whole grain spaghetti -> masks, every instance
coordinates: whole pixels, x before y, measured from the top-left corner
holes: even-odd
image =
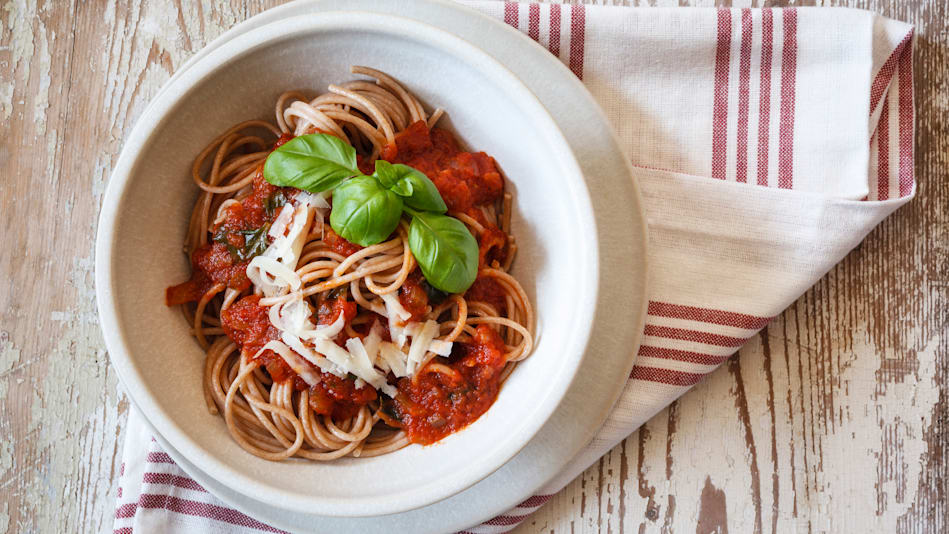
[[[198,343],[206,350],[204,390],[209,411],[223,416],[232,437],[248,452],[271,461],[294,457],[325,461],[345,456],[364,457],[390,453],[411,443],[430,444],[471,424],[489,408],[513,367],[532,352],[535,319],[527,294],[509,271],[517,249],[511,231],[512,200],[493,158],[484,153],[463,151],[451,133],[435,126],[443,110],[428,113],[419,101],[393,78],[369,67],[353,67],[352,72],[366,78],[328,87],[328,91],[313,98],[300,91],[287,91],[276,100],[276,123],[253,120],[234,125],[198,153],[191,174],[200,191],[190,219],[184,247],[193,268],[189,281],[166,289],[167,305],[179,305]],[[377,182],[405,197],[405,212],[384,240],[362,247],[334,231],[333,192],[274,185],[265,174],[265,162],[276,149],[295,170],[297,153],[279,146],[311,140],[315,143],[342,142],[356,150],[354,175],[377,176],[384,163],[424,174],[442,198],[448,215],[420,213],[409,200],[412,189],[378,177]],[[445,222],[449,217],[461,222],[476,242],[477,270],[461,292],[439,291],[434,268],[456,277],[463,266],[417,254],[427,245],[414,228],[415,219]],[[446,240],[424,250],[444,253]]]

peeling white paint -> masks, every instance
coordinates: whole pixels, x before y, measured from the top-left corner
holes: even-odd
[[[51,31],[47,32],[46,28],[41,19],[37,19],[38,31],[38,44],[37,48],[38,56],[36,63],[39,70],[39,77],[37,87],[35,91],[33,114],[36,125],[35,135],[42,136],[46,133],[47,121],[47,110],[49,106],[49,91],[51,83],[51,59],[49,41],[55,41],[55,32]]]

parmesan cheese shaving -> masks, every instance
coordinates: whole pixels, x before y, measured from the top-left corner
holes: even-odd
[[[311,363],[321,369],[322,371],[331,373],[340,377],[345,376],[346,371],[334,364],[326,358],[321,356],[305,345],[299,338],[291,334],[283,333],[282,336],[283,341],[292,349],[302,356]]]
[[[314,373],[310,369],[297,353],[293,351],[285,344],[279,341],[274,340],[269,342],[255,354],[255,358],[267,350],[271,350],[280,356],[294,372],[300,376],[308,385],[313,386],[320,382],[320,377]]]
[[[429,320],[424,323],[416,335],[414,335],[410,346],[407,359],[406,370],[408,375],[414,375],[422,361],[434,337],[437,333],[437,324],[433,321]]]
[[[302,283],[299,277],[292,268],[272,258],[267,257],[266,253],[253,257],[246,270],[248,278],[268,297],[282,294],[288,289],[296,291],[301,287]]]
[[[345,326],[345,318],[343,313],[340,313],[334,321],[334,322],[328,325],[304,331],[301,337],[308,339],[313,339],[319,337],[330,338],[334,338],[342,331]]]
[[[381,296],[386,306],[387,313],[390,320],[393,316],[397,316],[403,323],[411,318],[412,314],[404,308],[399,299],[394,293],[386,293]]]
[[[451,353],[453,343],[449,342],[440,340],[433,340],[429,346],[429,351],[441,356],[448,357]]]
[[[380,345],[379,360],[385,364],[396,377],[403,377],[408,376],[406,369],[406,364],[405,360],[407,355],[395,345],[389,342],[382,342]]]

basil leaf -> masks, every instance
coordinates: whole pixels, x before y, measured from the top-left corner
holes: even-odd
[[[384,187],[404,198],[405,204],[413,209],[442,213],[447,212],[447,207],[434,183],[423,173],[411,167],[401,164],[392,164],[382,159],[375,161],[375,171],[374,175]]]
[[[240,252],[238,256],[241,261],[249,260],[256,256],[261,254],[268,248],[267,237],[270,227],[270,223],[266,223],[259,228],[254,230],[244,230],[239,232],[245,236],[245,246]]]
[[[270,183],[279,186],[290,186],[316,193],[332,189],[345,179],[358,174],[355,149],[337,137],[327,134],[307,134],[292,139],[275,150],[268,156],[263,169],[264,178]]]
[[[287,198],[281,189],[269,194],[265,201],[265,212],[268,216],[272,216],[287,203]]]
[[[401,176],[396,169],[397,166],[378,158],[375,163],[375,171],[373,175],[385,189],[393,190],[393,187]],[[407,196],[407,195],[394,191],[401,196]],[[408,166],[400,165],[404,167]]]
[[[263,253],[269,246],[267,239],[270,227],[270,223],[266,223],[257,229],[229,231],[221,228],[213,237],[213,241],[223,244],[229,252],[233,261],[238,262],[248,260]],[[240,249],[231,244],[229,237],[234,233],[241,234],[244,238],[244,246]]]
[[[347,240],[365,247],[382,242],[395,230],[401,218],[403,207],[403,201],[398,195],[382,187],[376,178],[365,176],[356,176],[337,187],[333,194],[333,205],[330,218],[331,229]]]
[[[477,242],[468,229],[461,221],[451,217],[433,213],[413,213],[413,219],[409,231],[409,246],[429,284],[438,289],[450,293],[461,293],[468,289],[475,280],[478,270],[479,251]]]

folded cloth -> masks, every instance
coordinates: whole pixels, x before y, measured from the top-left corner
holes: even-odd
[[[860,10],[821,8],[753,9],[671,9],[472,2],[472,6],[523,31],[559,58],[585,83],[615,126],[643,193],[649,228],[651,273],[647,323],[635,368],[611,416],[593,440],[567,468],[536,495],[505,513],[467,531],[480,534],[505,532],[515,527],[583,470],[722,363],[855,247],[877,223],[914,196],[914,114],[912,61],[913,28]],[[133,409],[128,428],[115,529],[119,532],[251,532],[275,530],[225,506],[192,480],[149,437]]]

